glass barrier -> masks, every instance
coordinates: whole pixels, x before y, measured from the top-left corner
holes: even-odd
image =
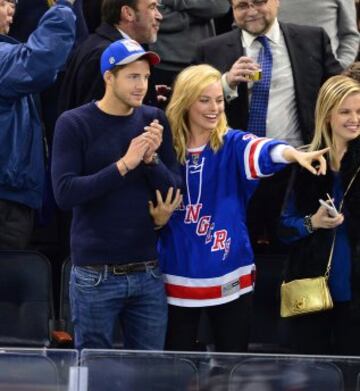
[[[7,391],[218,391],[360,391],[360,357],[301,356],[277,354],[217,354],[210,352],[200,353],[103,350],[82,350],[79,361],[77,350],[31,349],[22,349],[0,348],[0,391]]]
[[[360,357],[346,357],[306,356],[263,354],[220,354],[210,353],[162,352],[106,350],[82,350],[79,364],[87,371],[86,391],[93,391],[235,391],[360,391],[359,379],[360,369]]]
[[[53,391],[74,391],[78,389],[78,385],[76,377],[78,369],[78,351],[72,350],[37,349],[0,348],[0,391]]]

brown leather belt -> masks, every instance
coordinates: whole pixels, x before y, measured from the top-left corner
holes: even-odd
[[[158,260],[150,260],[152,261],[140,262],[136,262],[125,264],[116,264],[102,265],[98,265],[84,266],[90,270],[94,270],[98,272],[103,272],[107,266],[108,272],[117,275],[125,275],[131,273],[139,272],[143,272],[147,270],[156,268],[158,265]]]

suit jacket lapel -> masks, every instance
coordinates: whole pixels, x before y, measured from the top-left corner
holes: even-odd
[[[301,66],[301,58],[299,57],[299,53],[301,57],[301,51],[298,50],[298,45],[299,41],[297,39],[297,33],[293,30],[289,29],[288,25],[280,23],[280,27],[283,34],[286,46],[288,51],[294,79],[295,87],[297,91],[298,83],[297,77],[302,73],[300,68]]]
[[[249,98],[248,83],[240,83],[238,87],[238,93],[239,99],[242,103],[241,108],[241,115],[242,121],[241,128],[247,131],[247,127],[249,108]],[[234,54],[238,54],[234,60],[233,63],[241,56],[246,56],[246,53],[242,43],[242,37],[241,30],[237,28],[238,32],[234,49]]]
[[[228,50],[225,52],[229,54],[228,55],[228,56],[225,60],[227,64],[232,64],[240,57],[244,55],[244,49],[242,45],[241,36],[241,31],[238,27],[232,31],[232,32],[226,44],[228,46]]]

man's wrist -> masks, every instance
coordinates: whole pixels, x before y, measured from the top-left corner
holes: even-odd
[[[160,160],[159,161],[159,157],[157,153],[153,153],[149,159],[144,159],[144,163],[150,166],[154,166],[158,165]]]
[[[234,89],[230,87],[230,86],[228,83],[227,76],[228,72],[222,75],[221,82],[223,89],[225,98],[227,102],[229,102],[234,99],[238,97],[238,94],[236,86]]]
[[[130,170],[123,157],[116,162],[117,168],[120,174],[124,177]]]

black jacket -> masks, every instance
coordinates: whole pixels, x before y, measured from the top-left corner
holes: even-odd
[[[97,28],[95,33],[90,35],[77,49],[73,54],[68,63],[63,81],[59,99],[59,114],[65,111],[82,105],[95,99],[97,100],[103,97],[105,90],[104,82],[100,70],[100,57],[105,48],[115,41],[123,38],[119,31],[107,23],[103,23]]]
[[[289,258],[286,264],[285,273],[285,280],[289,281],[297,278],[314,277],[324,275],[329,256],[334,230],[318,229],[312,234],[296,242],[291,249]],[[357,303],[360,304],[360,173],[358,173],[348,193],[345,197],[343,210],[346,220],[352,258],[352,291]],[[300,168],[295,178],[293,185],[296,207],[300,215],[304,216],[315,213],[319,206],[319,198],[326,199],[326,193],[332,194],[333,174],[329,169],[325,176],[315,176]],[[349,144],[348,150],[341,163],[340,173],[344,191],[360,165],[360,137]],[[284,237],[293,235],[292,230],[286,227],[280,226],[280,235]]]
[[[109,45],[117,40],[124,38],[120,32],[114,27],[106,23],[102,23],[96,30],[95,33],[90,35],[77,49],[72,56],[67,66],[60,93],[59,104],[59,114],[65,111],[102,98],[105,92],[105,84],[100,69],[100,59],[103,52]],[[156,105],[156,95],[155,90],[150,77],[148,92],[143,102],[152,105]]]

